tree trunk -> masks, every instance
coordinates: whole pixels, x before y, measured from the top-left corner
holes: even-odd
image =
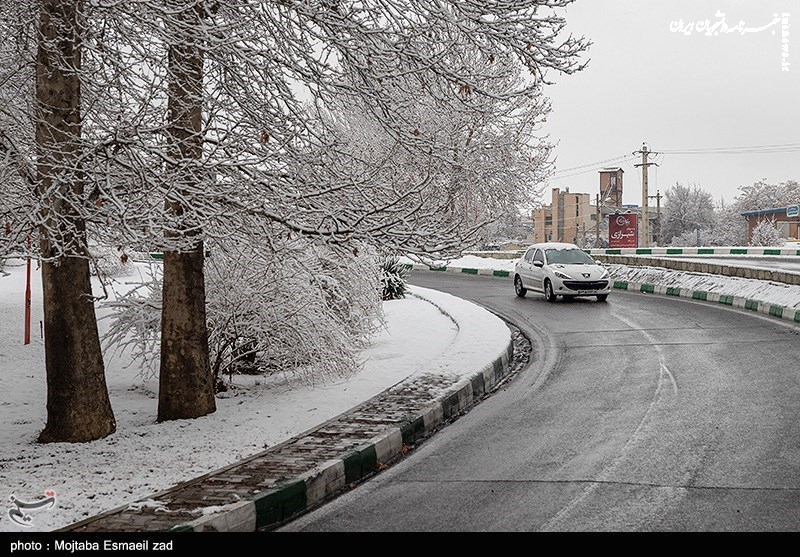
[[[85,224],[74,209],[83,197],[83,180],[79,169],[81,149],[80,82],[76,70],[81,68],[79,17],[81,1],[45,0],[40,3],[40,18],[36,70],[36,96],[37,192],[42,198],[41,252],[44,260],[42,264],[46,376],[47,380],[47,423],[39,438],[39,442],[84,442],[102,438],[114,432],[116,425],[108,396],[87,258]]]
[[[189,250],[166,252],[164,258],[161,352],[159,387],[158,421],[199,417],[215,411],[214,383],[210,366],[206,319],[204,273],[204,248],[202,240],[198,237]],[[202,182],[199,170],[203,147],[202,125],[204,52],[199,37],[203,14],[202,3],[179,0],[169,3],[183,11],[173,10],[175,21],[170,21],[174,34],[168,61],[170,78],[168,108],[169,116],[170,156],[175,162],[169,171],[176,181],[178,196],[167,200],[167,211],[177,217],[185,216],[188,208],[181,204],[186,200],[191,203],[191,190]],[[184,230],[182,239],[180,230],[173,234],[184,242],[197,232]]]

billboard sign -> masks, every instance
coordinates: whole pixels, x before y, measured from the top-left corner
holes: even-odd
[[[787,207],[786,213],[787,217],[797,217],[800,213],[800,206],[796,205],[792,205],[792,206]]]
[[[609,248],[633,248],[638,247],[638,225],[637,215],[632,213],[627,213],[623,214],[613,214],[609,215]]]

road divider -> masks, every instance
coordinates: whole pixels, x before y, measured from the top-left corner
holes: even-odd
[[[772,304],[757,300],[745,298],[714,292],[709,292],[677,287],[670,287],[653,284],[622,281],[614,281],[613,288],[623,290],[643,293],[685,298],[705,302],[716,303],[752,311],[795,322],[800,324],[800,310]]]

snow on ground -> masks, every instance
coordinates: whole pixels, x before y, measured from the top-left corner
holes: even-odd
[[[364,367],[352,378],[309,388],[278,377],[234,377],[234,388],[218,396],[216,413],[202,418],[157,424],[157,379],[144,379],[124,356],[107,357],[107,380],[118,432],[102,440],[80,444],[37,444],[35,440],[46,419],[46,396],[43,341],[38,328],[42,316],[40,272],[32,270],[32,343],[23,345],[25,269],[19,262],[5,264],[6,277],[0,274],[0,311],[6,318],[0,322],[0,428],[0,501],[13,495],[22,500],[36,501],[48,490],[56,491],[57,508],[32,512],[33,528],[20,527],[10,521],[6,508],[0,509],[0,531],[49,531],[97,513],[144,498],[157,491],[224,466],[286,440],[336,416],[418,372],[468,375],[488,364],[506,348],[511,332],[499,318],[471,303],[440,292],[411,286],[409,297],[384,303],[386,326],[362,353]],[[121,277],[118,287],[129,288],[136,276]],[[100,320],[101,335],[107,327],[107,320]]]
[[[722,294],[760,301],[789,308],[800,308],[800,286],[777,282],[664,269],[655,267],[638,267],[608,264],[610,273],[614,280],[661,285],[671,287],[677,287]]]
[[[0,323],[0,425],[0,498],[6,500],[12,494],[21,499],[35,500],[51,489],[57,492],[57,508],[36,512],[33,528],[18,527],[8,519],[6,508],[0,515],[0,531],[52,530],[101,511],[138,500],[178,482],[212,471],[297,435],[349,409],[416,372],[471,373],[495,358],[510,332],[499,319],[475,305],[434,290],[410,287],[411,297],[384,303],[387,327],[373,339],[371,346],[363,352],[364,368],[351,379],[309,388],[278,378],[247,378],[236,380],[236,387],[218,397],[216,413],[199,419],[156,424],[157,381],[143,379],[124,357],[107,358],[107,379],[118,426],[116,434],[92,443],[39,445],[34,442],[45,421],[45,385],[43,345],[38,326],[42,314],[40,274],[34,269],[32,305],[33,323],[32,344],[23,346],[23,298],[25,286],[25,267],[7,262],[4,276],[0,273],[0,310],[5,317]],[[616,280],[653,283],[734,295],[789,307],[800,307],[800,287],[773,282],[642,267],[609,266]],[[449,266],[496,270],[513,270],[514,260],[467,256],[447,262]],[[445,307],[457,322],[441,313],[435,306]],[[101,334],[108,325],[100,320]],[[135,275],[122,280],[136,281]]]
[[[459,258],[429,262],[430,266],[441,266],[465,268],[477,269],[500,270],[504,270],[509,271],[513,270],[516,259],[508,259],[490,258],[471,255],[466,255]],[[420,264],[420,262],[406,257],[401,257],[400,262],[408,264]]]

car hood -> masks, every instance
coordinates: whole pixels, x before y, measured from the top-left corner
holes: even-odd
[[[598,265],[562,264],[551,265],[551,269],[560,271],[570,276],[576,280],[599,280],[606,270],[604,267]],[[590,276],[583,276],[587,274]]]

